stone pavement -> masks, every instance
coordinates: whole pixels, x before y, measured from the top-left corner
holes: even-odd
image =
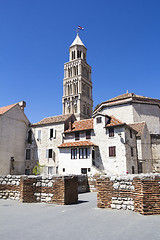
[[[67,240],[71,239],[80,240],[99,240],[103,239],[108,240],[160,240],[160,215],[144,216],[131,211],[103,209],[98,209],[96,206],[96,193],[86,193],[84,194],[79,194],[79,204],[67,205],[63,206],[43,203],[22,203],[12,200],[0,200],[0,240],[40,240]]]

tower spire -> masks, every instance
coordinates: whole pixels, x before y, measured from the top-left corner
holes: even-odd
[[[69,62],[65,63],[64,66],[63,92],[62,102],[63,104],[63,114],[74,113],[77,119],[78,120],[92,117],[93,100],[92,99],[92,90],[91,71],[91,67],[87,64],[86,57],[87,49],[80,38],[78,32],[77,35],[75,39],[71,45],[69,49]]]

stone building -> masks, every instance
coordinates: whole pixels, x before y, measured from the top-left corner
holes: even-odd
[[[75,121],[70,128],[64,132],[64,141],[59,147],[60,151],[59,166],[59,174],[90,174],[101,173],[116,174],[137,173],[138,171],[137,147],[136,142],[136,137],[137,131],[128,125],[120,121],[113,116],[110,116],[96,113],[91,119]]]
[[[124,121],[138,131],[137,139],[138,155],[139,161],[143,172],[146,172],[146,167],[150,172],[150,164],[153,167],[152,172],[160,172],[160,100],[142,96],[137,95],[133,93],[127,93],[122,95],[121,95],[101,103],[94,111],[94,114],[99,112],[105,114],[112,114],[122,121]]]
[[[28,129],[29,121],[26,116],[24,112],[24,108],[27,104],[23,101],[18,103],[3,107],[0,108],[0,174],[2,175],[13,174],[24,174],[25,168],[25,159],[24,155],[25,149],[25,142],[26,136]]]
[[[65,63],[64,66],[63,92],[62,102],[63,104],[63,114],[75,114],[77,120],[84,119],[92,117],[93,100],[92,99],[92,89],[91,72],[91,68],[87,63],[87,50],[83,43],[82,42],[79,36],[79,34],[78,33],[75,39],[71,45],[69,49],[69,62]]]
[[[43,173],[48,174],[54,174],[58,173],[59,159],[58,150],[57,146],[63,142],[63,132],[67,129],[69,128],[69,122],[72,123],[75,121],[75,116],[71,114],[65,114],[67,115],[62,115],[45,118],[38,122],[31,125],[29,130],[28,133],[26,145],[25,164],[25,173],[28,175],[33,173],[33,168],[39,161],[40,165],[44,165],[43,172]]]

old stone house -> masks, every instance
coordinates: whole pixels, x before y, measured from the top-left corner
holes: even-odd
[[[26,136],[28,129],[29,121],[26,116],[24,112],[24,108],[26,104],[23,100],[22,102],[16,103],[8,106],[2,107],[0,109],[0,174],[2,175],[13,174],[24,174],[25,168],[25,158],[24,154],[25,150],[25,142]]]
[[[105,114],[112,114],[122,121],[124,121],[132,127],[138,131],[137,138],[138,158],[143,172],[146,172],[146,168],[148,168],[148,171],[160,172],[160,100],[142,96],[137,95],[133,93],[128,93],[121,95],[101,103],[94,111],[94,114],[99,112]],[[152,165],[152,171],[150,166]]]
[[[136,142],[136,137],[137,131],[128,125],[120,121],[113,116],[111,116],[100,114],[95,114],[91,119],[76,121],[72,124],[69,129],[64,132],[64,142],[58,146],[60,151],[59,164],[59,173],[62,174],[90,174],[101,173],[116,174],[137,173],[138,171],[137,147]]]
[[[25,165],[25,172],[28,176],[28,174],[33,174],[33,168],[39,161],[40,165],[44,165],[43,172],[43,173],[48,174],[54,174],[58,173],[59,159],[58,150],[57,146],[61,144],[63,141],[63,133],[69,126],[69,122],[72,122],[71,123],[75,121],[75,116],[72,114],[65,114],[67,115],[62,115],[45,118],[38,122],[31,125],[29,130],[28,133],[26,144]]]

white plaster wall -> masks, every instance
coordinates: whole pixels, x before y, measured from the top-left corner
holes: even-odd
[[[100,163],[101,161],[105,172],[110,174],[114,173],[115,174],[126,173],[126,163],[125,148],[124,144],[120,141],[120,135],[119,135],[121,132],[121,138],[125,139],[124,130],[123,128],[115,128],[115,132],[114,137],[109,137],[108,128],[107,130],[104,128],[105,124],[105,117],[102,116],[102,123],[96,123],[96,118],[95,116],[94,122],[94,126],[95,136],[93,137],[93,141],[99,148],[99,158],[98,160]],[[109,157],[109,147],[112,146],[116,146],[116,157]]]
[[[133,116],[134,122],[140,122],[145,121],[149,130],[150,134],[160,134],[160,110],[158,106],[157,105],[137,103],[133,103]]]
[[[69,148],[60,148],[59,150],[60,154],[59,165],[59,173],[63,175],[68,174],[81,174],[81,168],[90,168],[91,170],[91,172],[88,172],[88,174],[92,174],[92,169],[91,169],[92,165],[91,148],[87,149],[90,151],[89,158],[85,159],[79,159],[79,152],[77,147],[77,159],[71,159],[71,149]],[[65,168],[65,172],[63,172],[63,168]]]
[[[127,104],[119,105],[111,106],[107,106],[100,111],[103,114],[112,115],[114,116],[123,122],[128,123],[134,123],[133,112],[132,105],[129,103],[125,103]]]
[[[0,116],[0,174],[4,175],[5,174],[9,174],[10,172],[10,161],[11,157],[14,157],[15,162],[14,163],[14,174],[24,174],[25,162],[25,145],[26,135],[28,128],[29,121],[28,120],[18,105],[17,105],[4,114]]]

